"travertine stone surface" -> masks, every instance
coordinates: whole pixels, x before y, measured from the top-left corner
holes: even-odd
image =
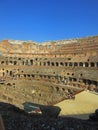
[[[0,100],[14,104],[22,108],[22,103],[26,102],[27,101],[33,102],[41,104],[49,105],[49,104],[53,105],[65,99],[72,98],[72,96],[82,90],[87,90],[87,89],[96,93],[98,93],[98,36],[95,36],[91,37],[73,39],[55,41],[51,41],[40,43],[30,41],[8,40],[2,40],[0,44]]]

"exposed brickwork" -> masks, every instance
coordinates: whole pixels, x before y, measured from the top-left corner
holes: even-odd
[[[87,89],[92,90],[90,91],[98,92],[98,36],[93,36],[95,37],[90,37],[78,39],[55,41],[46,42],[41,44],[35,43],[37,42],[25,41],[3,40],[0,44],[0,94],[0,98],[2,101],[6,101],[16,105],[22,107],[22,103],[26,101],[29,101],[42,104],[54,104],[69,97],[69,95],[72,95],[82,90]]]

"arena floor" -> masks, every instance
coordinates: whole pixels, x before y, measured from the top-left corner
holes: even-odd
[[[76,95],[75,98],[76,99],[65,100],[55,105],[55,106],[59,106],[61,108],[61,112],[60,115],[69,116],[71,116],[83,119],[88,119],[89,114],[93,113],[96,111],[94,110],[98,108],[98,95],[88,91],[82,91],[82,92]]]

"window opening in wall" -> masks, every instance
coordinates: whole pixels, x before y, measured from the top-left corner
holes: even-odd
[[[69,65],[67,64],[69,63],[65,62],[65,66]]]
[[[24,77],[26,77],[26,74],[24,74]]]
[[[68,58],[68,60],[71,60],[71,58]]]
[[[12,63],[12,61],[9,62]]]
[[[69,66],[72,66],[72,63],[70,61]]]
[[[63,62],[60,62],[60,65],[63,66],[64,66]]]
[[[47,65],[50,66],[50,62],[48,60]]]
[[[10,71],[6,70],[7,73]]]
[[[14,75],[13,74],[11,70],[10,72],[10,76]]]
[[[17,63],[17,61],[14,61],[14,65],[18,64]]]
[[[72,77],[74,74],[75,73],[72,73]]]
[[[83,76],[82,72],[80,75],[81,76]]]
[[[75,61],[74,66],[78,66],[78,62],[77,64]]]
[[[98,66],[98,61],[96,64],[97,68]]]
[[[28,76],[29,77],[30,77],[29,73]]]
[[[43,65],[46,66],[46,62],[44,62]]]
[[[59,65],[57,61],[56,64],[57,67]]]
[[[86,67],[88,67],[88,63],[86,61],[85,66]]]
[[[25,65],[25,62],[23,60],[22,65]]]
[[[34,75],[30,75],[33,77],[34,79]]]
[[[18,58],[18,60],[21,60],[21,58]]]
[[[33,60],[30,60],[31,65],[33,65]]]
[[[69,75],[69,73],[66,74]]]
[[[94,67],[95,65],[92,61],[91,63],[91,67]]]
[[[54,66],[54,62],[51,62],[51,65]]]
[[[83,63],[81,62],[80,61],[79,66],[83,67]]]
[[[1,61],[1,64],[4,64],[4,61]]]

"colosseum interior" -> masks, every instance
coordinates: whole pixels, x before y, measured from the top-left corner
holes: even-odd
[[[44,42],[42,43],[38,43],[30,41],[7,40],[2,40],[0,44],[0,100],[6,102],[13,104],[22,108],[22,104],[29,101],[30,102],[47,105],[53,105],[61,101],[66,99],[73,98],[73,94],[74,95],[80,92],[80,91],[87,90],[91,91],[95,93],[98,93],[98,36],[91,36],[93,37],[89,37],[73,39],[53,41]]]

